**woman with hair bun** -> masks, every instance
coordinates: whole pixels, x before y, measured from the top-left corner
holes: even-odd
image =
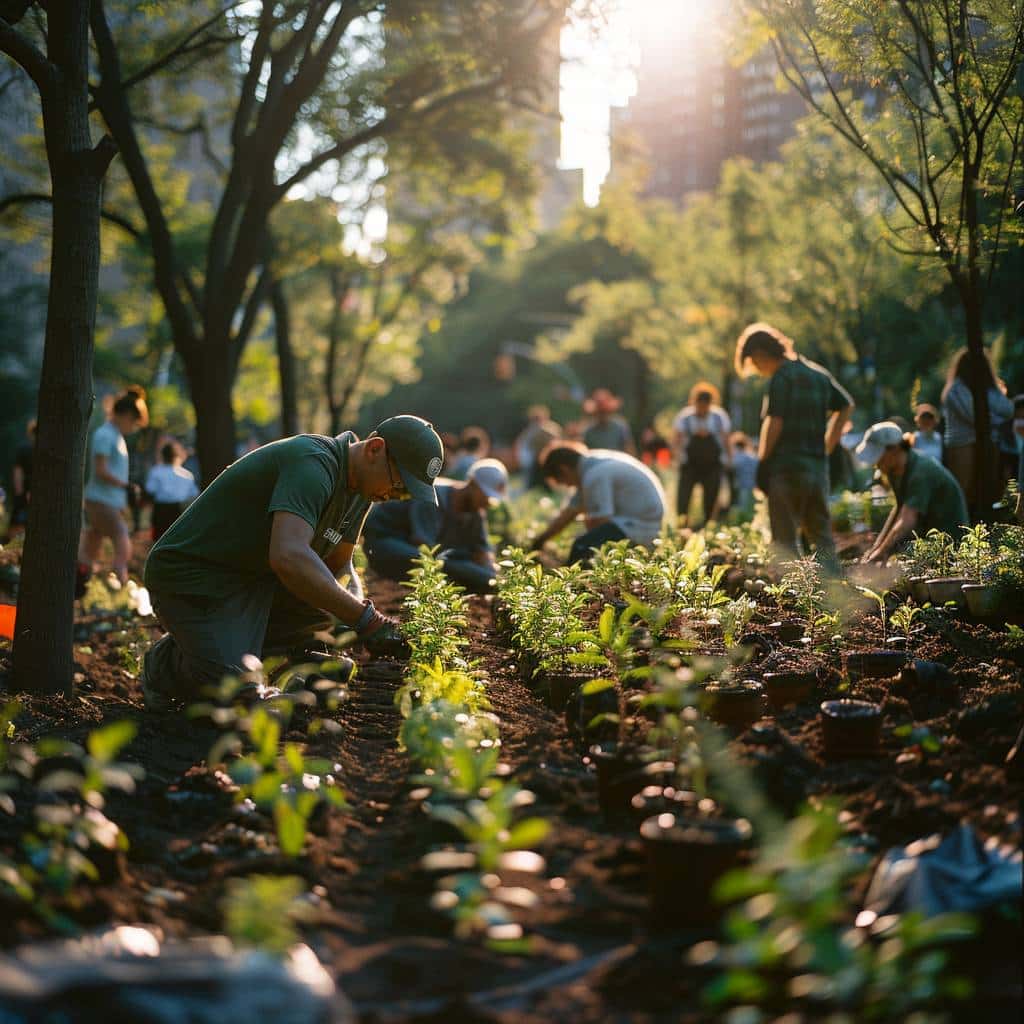
[[[113,571],[122,584],[127,583],[131,541],[123,513],[129,502],[129,493],[134,486],[129,480],[129,455],[125,437],[148,425],[149,418],[144,389],[133,385],[115,396],[109,405],[107,420],[92,435],[88,480],[85,489],[85,526],[81,535],[77,569],[76,594],[80,596],[87,580],[96,567],[103,539],[109,537],[114,549]]]

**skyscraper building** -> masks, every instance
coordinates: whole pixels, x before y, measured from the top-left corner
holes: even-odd
[[[759,163],[777,157],[780,145],[793,134],[795,121],[805,113],[802,99],[793,91],[780,92],[776,86],[779,69],[769,50],[742,64],[733,64],[727,43],[723,19],[729,7],[720,0],[708,0],[704,14],[681,22],[647,26],[640,34],[636,94],[625,108],[612,109],[612,173],[623,152],[629,153],[629,142],[639,143],[649,173],[646,194],[681,202],[691,193],[715,188],[724,162],[731,157],[747,157]]]

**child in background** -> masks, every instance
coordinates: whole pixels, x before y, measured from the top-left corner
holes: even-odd
[[[931,458],[940,463],[943,461],[943,441],[942,436],[938,429],[939,419],[938,410],[932,405],[925,403],[917,406],[915,410],[915,424],[917,429],[913,434],[913,447],[917,453]]]
[[[754,499],[753,492],[756,485],[756,478],[759,461],[757,456],[752,450],[750,439],[743,432],[737,432],[732,435],[733,456],[732,461],[732,505],[744,519],[751,517],[754,510]]]
[[[186,453],[178,442],[173,441],[163,445],[160,452],[160,462],[151,468],[146,478],[145,489],[153,502],[152,523],[152,539],[155,543],[199,493],[193,474],[182,465]]]

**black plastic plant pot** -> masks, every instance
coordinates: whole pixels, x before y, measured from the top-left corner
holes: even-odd
[[[886,679],[896,677],[907,662],[907,654],[902,651],[883,649],[876,650],[848,652],[845,659],[846,671],[852,681],[863,679]]]
[[[545,704],[554,711],[560,713],[565,711],[570,700],[579,686],[590,677],[576,670],[568,669],[547,669],[538,675],[538,682],[542,684],[541,688]]]
[[[532,651],[525,651],[519,656],[518,669],[521,680],[528,686],[535,686],[539,681],[539,675],[538,671],[540,664],[540,659],[538,655]]]
[[[976,583],[965,583],[961,588],[970,614],[973,618],[983,621],[999,618],[1004,603],[1002,590],[992,584]]]
[[[764,687],[769,705],[776,710],[804,701],[811,697],[817,685],[817,676],[815,672],[783,671],[784,672],[766,673],[763,678]]]
[[[931,578],[927,580],[929,598],[934,605],[941,607],[951,602],[962,609],[966,604],[966,599],[962,591],[963,585],[973,582],[968,578],[960,576]]]
[[[716,804],[709,798],[700,798],[698,794],[692,791],[676,788],[672,785],[655,784],[646,786],[632,797],[630,803],[630,817],[637,826],[650,817],[670,812],[681,818],[690,818],[700,816],[708,816],[716,810]]]
[[[826,758],[833,760],[873,756],[878,753],[880,740],[882,716],[880,705],[871,702],[849,699],[822,702],[820,712]]]
[[[713,898],[714,883],[737,865],[743,852],[750,844],[752,832],[750,823],[745,820],[689,818],[667,812],[645,819],[640,828],[648,869],[648,884],[652,924],[665,927],[710,925],[720,917],[722,909]]]
[[[589,752],[596,769],[599,807],[606,824],[613,828],[629,821],[632,797],[649,785],[664,785],[671,780],[675,767],[671,762],[644,763],[636,750],[623,750],[614,745],[593,745]]]
[[[704,689],[708,716],[720,724],[736,729],[745,729],[762,717],[764,700],[764,688],[761,683],[755,680],[747,680],[740,683],[730,684],[711,684]]]
[[[565,704],[565,717],[567,730],[578,739],[583,738],[591,743],[614,742],[618,734],[618,725],[613,721],[603,721],[593,726],[589,724],[600,715],[618,715],[619,711],[618,695],[614,686],[592,694],[583,693],[583,685],[578,683]]]
[[[937,695],[946,699],[955,699],[958,688],[957,679],[946,665],[932,661],[916,659],[904,666],[897,680],[897,691],[902,695],[908,696],[918,693]]]
[[[779,641],[789,644],[797,643],[802,639],[805,634],[805,627],[803,623],[795,621],[773,622],[768,625],[768,630],[775,634]]]
[[[929,601],[929,593],[926,576],[911,576],[908,580],[910,595],[917,604],[923,605]]]

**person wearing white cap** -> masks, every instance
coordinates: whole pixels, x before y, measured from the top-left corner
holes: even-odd
[[[416,500],[409,502],[389,501],[376,506],[371,510],[364,528],[364,545],[370,567],[381,576],[401,580],[407,575],[422,545],[441,548],[440,556],[448,577],[473,593],[487,593],[492,588],[496,570],[493,549],[488,537],[486,512],[489,506],[505,501],[508,483],[508,470],[498,459],[480,459],[470,467],[466,482],[442,479],[435,483],[437,504]]]
[[[855,451],[860,461],[878,468],[893,490],[896,504],[870,550],[862,557],[864,562],[883,562],[913,535],[925,536],[931,528],[939,530],[958,540],[962,529],[970,523],[964,494],[955,477],[943,466],[933,459],[919,454],[913,449],[911,435],[905,435],[898,425],[888,420],[871,426]]]

